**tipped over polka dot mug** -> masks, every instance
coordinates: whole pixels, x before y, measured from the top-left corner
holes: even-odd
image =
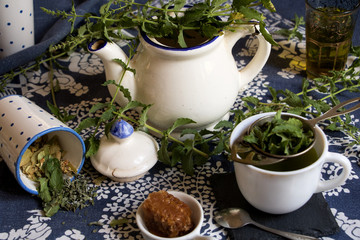
[[[34,45],[34,21],[33,0],[0,0],[0,58],[3,58],[13,54],[33,45]]]
[[[78,173],[80,171],[84,162],[85,150],[85,145],[80,135],[30,100],[20,95],[11,95],[0,98],[0,155],[7,165],[21,186],[27,191],[33,194],[37,194],[37,183],[27,178],[20,169],[20,165],[21,159],[27,148],[37,139],[45,135],[49,137],[57,136],[61,147],[65,152],[65,158],[76,168]]]

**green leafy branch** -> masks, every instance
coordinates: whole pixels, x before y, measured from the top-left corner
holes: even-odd
[[[161,140],[160,149],[158,153],[159,160],[164,163],[171,166],[181,163],[183,168],[186,173],[192,175],[194,170],[194,166],[201,165],[206,162],[210,155],[215,155],[221,153],[227,146],[225,142],[228,140],[224,136],[229,134],[232,127],[232,122],[224,121],[218,123],[215,129],[221,129],[218,131],[203,130],[199,132],[189,129],[185,129],[182,134],[190,134],[194,135],[193,139],[181,141],[171,135],[176,130],[188,124],[195,123],[192,119],[180,118],[175,121],[171,127],[163,131],[157,129],[147,124],[147,112],[152,106],[133,100],[128,89],[124,88],[121,83],[127,70],[136,74],[135,70],[129,67],[129,61],[126,63],[119,59],[114,59],[124,70],[118,81],[112,80],[106,81],[103,86],[113,85],[117,88],[111,101],[106,103],[96,103],[89,111],[89,117],[80,122],[76,129],[79,133],[84,130],[94,129],[92,133],[85,141],[87,151],[86,158],[94,155],[98,150],[100,142],[99,135],[100,130],[104,129],[104,135],[108,136],[112,126],[118,119],[123,119],[135,125],[135,130],[149,131],[162,136]],[[122,93],[129,102],[124,106],[115,106],[116,95]],[[141,109],[138,119],[130,117],[125,113],[130,110],[138,110]],[[218,139],[217,146],[211,152],[208,143]],[[135,53],[133,48],[130,45],[130,58]],[[52,107],[53,114],[60,112]],[[205,135],[211,135],[211,137],[204,138]],[[229,129],[224,131],[224,126]],[[97,115],[95,118],[91,115]]]
[[[305,23],[304,16],[298,17],[296,13],[295,16],[295,20],[294,18],[295,24],[295,26],[291,29],[281,29],[275,32],[274,33],[274,34],[278,34],[289,38],[287,39],[289,40],[296,37],[297,39],[298,37],[299,41],[302,41],[303,37],[303,34],[299,32],[299,27],[304,25]]]
[[[269,86],[269,91],[272,96],[272,101],[269,103],[264,103],[253,97],[247,97],[242,99],[247,110],[247,116],[255,115],[262,112],[266,112],[282,110],[288,112],[307,117],[310,115],[316,117],[329,110],[331,107],[340,103],[340,101],[337,96],[346,92],[360,92],[360,71],[356,70],[360,65],[360,60],[358,57],[347,70],[341,71],[333,71],[331,76],[323,76],[312,81],[313,85],[312,88],[309,80],[303,78],[302,89],[301,93],[294,93],[288,90],[276,90]],[[360,144],[359,130],[352,122],[350,114],[345,114],[344,119],[339,116],[329,120],[325,128],[331,131],[342,131],[354,140],[351,144]],[[317,99],[309,95],[313,92],[317,92],[325,95],[321,98]]]
[[[197,30],[204,36],[210,38],[214,36],[220,35],[222,30],[227,30],[234,31],[237,26],[249,23],[260,25],[260,31],[270,43],[276,44],[269,33],[265,30],[264,16],[252,7],[261,5],[271,11],[276,11],[271,0],[234,0],[232,4],[227,4],[225,0],[208,0],[195,4],[189,8],[183,10],[187,0],[172,0],[159,7],[155,6],[154,0],[147,1],[146,3],[140,3],[130,0],[111,0],[100,7],[98,16],[92,13],[77,14],[74,2],[69,12],[57,10],[50,10],[45,8],[41,8],[44,12],[58,18],[68,21],[71,25],[71,29],[65,40],[55,45],[49,47],[47,51],[37,58],[34,64],[32,65],[15,69],[5,74],[0,77],[0,91],[3,91],[7,84],[12,81],[15,77],[30,71],[38,69],[42,64],[51,62],[55,63],[57,59],[65,57],[69,55],[74,51],[80,48],[87,50],[87,44],[94,39],[104,38],[108,41],[133,40],[133,38],[125,35],[122,31],[127,29],[142,30],[151,37],[167,37],[174,38],[182,47],[186,47],[186,43],[184,39],[184,31],[190,29]],[[83,23],[77,27],[79,21]],[[253,19],[259,22],[254,23]]]
[[[332,77],[324,76],[313,81],[313,87],[310,88],[310,81],[303,79],[302,91],[299,93],[294,93],[288,90],[276,90],[269,86],[268,89],[273,99],[271,103],[263,103],[254,97],[246,97],[242,99],[244,103],[244,110],[233,110],[234,118],[230,121],[222,121],[215,127],[213,131],[205,130],[197,131],[189,129],[182,130],[182,135],[191,134],[193,137],[184,141],[180,141],[171,135],[174,131],[194,122],[190,119],[179,118],[169,129],[162,131],[154,128],[146,123],[147,117],[146,115],[151,106],[132,100],[131,96],[128,90],[122,87],[121,82],[126,71],[130,71],[136,73],[134,69],[129,68],[129,62],[126,63],[118,59],[113,59],[125,69],[117,81],[114,80],[106,81],[103,85],[115,84],[117,90],[112,100],[108,103],[99,103],[93,106],[88,113],[93,114],[100,114],[100,117],[89,117],[81,122],[77,129],[78,132],[88,129],[94,129],[93,133],[86,141],[87,151],[86,156],[89,157],[97,152],[99,145],[99,141],[98,134],[100,129],[104,128],[104,132],[106,136],[108,135],[112,124],[120,118],[124,119],[136,125],[139,130],[150,131],[162,136],[160,147],[158,154],[160,161],[171,166],[174,166],[180,163],[185,172],[189,174],[193,174],[194,166],[203,164],[210,156],[219,154],[223,152],[230,153],[229,149],[228,138],[233,128],[244,119],[255,114],[280,110],[304,116],[310,114],[315,116],[327,111],[331,107],[325,100],[330,98],[332,104],[336,104],[340,101],[335,97],[342,92],[347,91],[359,91],[360,84],[358,76],[359,72],[355,69],[360,65],[358,59],[354,61],[353,65],[348,69],[344,71],[333,72]],[[339,117],[332,119],[332,123],[326,127],[330,130],[341,130],[354,139],[354,143],[360,143],[359,136],[356,136],[358,129],[351,124],[351,118],[347,114],[344,121]],[[114,105],[115,97],[121,92],[128,100],[128,104],[123,107],[118,107]],[[126,112],[130,110],[142,108],[138,119],[134,119],[127,116]],[[324,94],[327,96],[317,100],[312,98],[309,94],[316,91]],[[135,54],[136,45],[130,45],[130,57]],[[356,52],[359,48],[353,47],[351,51]]]
[[[175,131],[193,122],[191,119],[178,119],[169,129],[162,131],[156,129],[146,123],[147,113],[151,106],[132,100],[129,91],[121,86],[121,75],[119,81],[112,80],[105,82],[104,86],[114,84],[118,90],[110,103],[99,103],[92,107],[87,118],[80,123],[76,130],[79,132],[92,129],[92,134],[85,140],[87,148],[86,156],[89,157],[97,152],[99,145],[99,133],[102,128],[106,136],[109,134],[110,128],[114,122],[121,118],[133,123],[140,130],[156,132],[161,135],[161,147],[159,151],[159,160],[171,166],[181,163],[185,173],[193,174],[194,166],[202,164],[207,161],[209,157],[223,152],[229,153],[228,139],[233,127],[244,119],[257,113],[275,111],[280,109],[300,115],[320,114],[330,108],[329,104],[324,101],[329,98],[334,105],[338,102],[337,95],[345,91],[359,91],[359,72],[354,69],[360,65],[358,59],[347,71],[334,72],[333,77],[322,77],[314,81],[314,87],[310,88],[310,82],[304,79],[301,93],[294,93],[288,90],[278,90],[268,87],[273,99],[272,103],[264,103],[253,97],[242,98],[245,108],[232,111],[233,116],[231,121],[221,121],[212,131],[206,130],[196,131],[188,129],[183,130],[181,134],[192,134],[193,138],[181,141],[170,135]],[[149,4],[137,5],[129,1],[111,1],[100,9],[101,16],[95,16],[88,14],[75,16],[84,18],[85,24],[75,30],[68,36],[66,41],[52,47],[49,59],[42,61],[54,61],[58,58],[63,57],[78,47],[83,46],[92,38],[121,39],[129,39],[122,35],[121,30],[137,26],[141,22],[141,29],[151,35],[151,31],[159,30],[161,26],[166,27],[161,31],[172,33],[180,29],[194,27],[193,23],[198,22],[199,18],[198,13],[214,17],[214,22],[206,22],[202,25],[206,30],[220,23],[216,17],[227,15],[227,5],[222,5],[223,1],[213,0],[194,6],[195,8],[189,11],[181,11],[183,1],[176,1],[172,10],[168,4],[158,8]],[[245,24],[243,16],[250,17],[259,21],[260,30],[265,28],[262,23],[265,18],[250,7],[261,3],[256,1],[234,1],[231,7],[238,10],[228,14],[230,23],[239,24]],[[357,134],[357,128],[351,124],[351,118],[347,115],[345,121],[338,117],[331,120],[328,129],[344,131],[359,144],[360,140]],[[54,104],[47,104],[53,113],[65,121],[73,117],[59,110],[54,98]],[[114,102],[116,95],[121,92],[129,100],[128,104],[123,107],[115,106]],[[127,116],[126,112],[135,108],[142,109],[137,120]],[[313,99],[309,94],[314,91],[323,92],[326,96],[318,100]],[[174,17],[169,17],[169,11],[180,13],[188,16],[186,18]],[[124,63],[120,60],[115,60],[127,71],[135,71],[128,67],[128,63]],[[133,11],[118,11],[111,4],[123,3],[119,9],[130,9]],[[64,17],[73,19],[75,12],[69,13],[60,13]],[[271,9],[271,2],[265,0],[260,2]],[[359,48],[353,46],[352,51],[357,53]],[[229,30],[233,30],[234,25],[227,25]],[[158,22],[152,16],[157,16]],[[152,10],[154,14],[147,14]],[[70,20],[72,25],[76,21]],[[184,22],[190,24],[184,26]],[[141,13],[136,15],[136,11]]]
[[[90,113],[98,112],[103,115],[94,118],[90,117],[81,122],[77,129],[77,132],[94,126],[97,129],[87,141],[87,157],[95,154],[99,145],[99,140],[96,136],[95,132],[99,130],[101,123],[105,125],[105,135],[108,135],[111,125],[120,118],[124,119],[136,125],[138,130],[150,131],[162,136],[160,142],[160,148],[158,155],[160,161],[170,166],[175,166],[180,163],[185,173],[193,175],[195,166],[204,164],[211,156],[225,152],[226,154],[230,153],[229,144],[229,136],[235,126],[247,117],[264,112],[272,112],[280,110],[308,117],[309,115],[317,116],[329,110],[331,106],[339,103],[337,96],[344,91],[356,92],[360,92],[360,85],[359,72],[355,69],[360,65],[360,61],[356,60],[350,68],[344,71],[335,71],[332,76],[324,76],[313,81],[311,85],[309,80],[303,78],[302,89],[301,93],[294,93],[288,90],[276,90],[268,85],[269,91],[272,97],[272,102],[268,103],[260,102],[256,97],[244,97],[242,100],[244,104],[244,109],[232,110],[233,118],[229,121],[222,121],[217,124],[212,131],[204,129],[199,131],[192,129],[183,129],[182,135],[192,135],[192,137],[185,140],[181,141],[171,135],[174,131],[184,127],[188,124],[194,123],[192,119],[183,118],[177,119],[169,129],[161,131],[145,123],[147,119],[146,115],[151,106],[132,100],[129,92],[120,85],[113,81],[109,81],[104,84],[115,84],[119,91],[123,93],[129,101],[127,105],[123,107],[116,107],[112,103],[100,103],[95,105],[90,111]],[[338,117],[332,118],[326,128],[333,131],[342,131],[354,140],[352,144],[360,144],[359,130],[352,124],[350,115],[346,114],[345,119]],[[135,119],[127,116],[125,112],[139,107],[143,108],[139,118]],[[313,92],[318,92],[326,95],[319,99],[314,99],[310,94]],[[126,63],[120,63],[129,71],[131,70]],[[325,101],[330,98],[331,104]]]

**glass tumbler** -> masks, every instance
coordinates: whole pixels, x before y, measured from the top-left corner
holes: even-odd
[[[308,78],[311,79],[324,75],[331,75],[331,71],[335,71],[344,70],[352,40],[355,24],[359,9],[360,4],[360,0],[306,0],[306,69]]]

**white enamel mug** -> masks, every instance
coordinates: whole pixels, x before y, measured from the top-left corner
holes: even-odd
[[[26,48],[34,45],[34,21],[33,0],[1,0],[0,3],[0,58],[6,57],[22,50]]]
[[[6,163],[10,170],[16,178],[21,187],[32,194],[38,194],[37,189],[37,183],[27,178],[20,169],[20,163],[23,155],[28,147],[36,140],[42,136],[46,135],[50,138],[57,135],[61,147],[65,152],[64,157],[80,172],[85,159],[85,146],[81,137],[72,129],[25,97],[18,95],[11,95],[0,98],[0,155]]]
[[[315,129],[317,137],[314,147],[319,157],[315,162],[303,168],[291,171],[278,171],[266,170],[250,165],[234,162],[235,173],[237,182],[240,190],[246,200],[256,208],[262,211],[273,214],[285,214],[296,210],[303,206],[311,197],[315,193],[329,190],[341,185],[345,182],[351,171],[351,164],[347,158],[340,154],[334,153],[328,151],[328,142],[325,134],[317,125]],[[262,117],[276,114],[274,113],[264,113],[249,117],[236,126],[230,137],[230,147],[234,142],[242,133],[248,129],[253,122]],[[321,171],[325,162],[336,163],[342,166],[343,170],[339,175],[329,180],[321,180]]]

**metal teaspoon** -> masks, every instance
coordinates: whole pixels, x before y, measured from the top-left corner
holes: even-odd
[[[319,239],[314,237],[298,234],[283,231],[271,228],[258,223],[251,219],[250,214],[249,216],[248,212],[243,209],[239,208],[230,208],[219,211],[215,214],[214,218],[217,223],[223,227],[233,229],[242,227],[249,224],[252,224],[257,227],[266,231],[285,237],[285,238],[297,240],[317,239]]]

